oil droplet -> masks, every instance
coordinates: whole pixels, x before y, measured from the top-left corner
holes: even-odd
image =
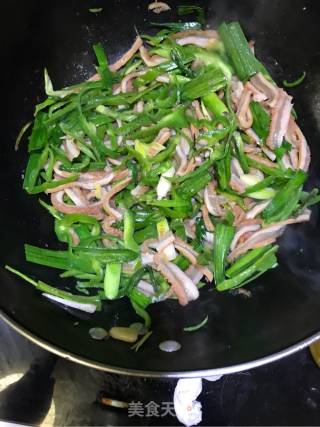
[[[181,348],[181,344],[176,341],[172,340],[166,340],[166,341],[161,342],[159,346],[160,350],[167,352],[173,352],[177,351]]]
[[[89,330],[89,333],[92,338],[96,340],[101,340],[105,339],[108,335],[107,331],[104,329],[100,327],[94,327]]]

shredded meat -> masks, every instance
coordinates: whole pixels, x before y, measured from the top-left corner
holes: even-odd
[[[144,74],[144,72],[140,71],[136,72],[134,72],[130,73],[123,78],[120,84],[122,94],[123,93],[132,92],[134,88],[133,85],[133,80],[138,77]]]
[[[244,85],[243,84],[237,77],[233,76],[231,80],[231,98],[235,108],[235,110],[237,110],[242,93],[244,89]]]
[[[196,266],[194,265],[190,265],[185,272],[185,273],[192,281],[196,286],[200,281],[203,276],[203,272]]]
[[[100,201],[95,203],[89,204],[86,206],[80,206],[72,205],[68,204],[63,201],[64,192],[63,190],[56,193],[51,193],[51,202],[54,208],[63,213],[68,214],[84,214],[93,216],[98,219],[102,219],[103,215],[102,210],[102,202]]]
[[[178,237],[176,237],[175,240],[175,248],[185,256],[192,264],[196,264],[197,262],[197,260],[196,259],[199,254],[192,248],[192,246],[187,243],[183,240]]]
[[[76,144],[73,140],[69,138],[65,138],[63,143],[62,146],[62,147],[66,154],[69,161],[72,161],[80,155],[80,151]]]
[[[234,237],[231,243],[230,248],[232,251],[237,245],[238,241],[240,241],[241,237],[245,234],[249,232],[256,231],[259,229],[260,229],[260,225],[256,224],[252,224],[250,225],[246,225],[239,228],[234,236]]]
[[[183,175],[185,175],[195,170],[195,169],[197,165],[197,163],[196,163],[194,158],[191,158],[188,163],[184,172]]]
[[[202,215],[206,229],[210,232],[214,231],[214,226],[209,216],[209,213],[207,208],[206,205],[204,205],[201,207]]]
[[[170,264],[159,257],[155,256],[154,259],[155,267],[166,279],[171,285],[171,287],[173,291],[177,297],[180,304],[184,306],[188,304],[188,298],[182,283],[181,283],[170,269],[168,264]],[[190,281],[192,280],[188,278]]]
[[[236,205],[234,205],[232,210],[235,217],[234,221],[234,225],[238,226],[245,218],[245,212],[240,206]]]
[[[250,108],[250,104],[252,96],[252,92],[248,86],[249,85],[245,85],[239,101],[238,107],[236,112],[239,125],[240,128],[244,130],[247,129],[251,128],[253,121],[252,113],[251,112]]]
[[[267,99],[266,104],[272,108],[275,107],[277,101],[279,89],[273,84],[266,79],[261,73],[257,73],[251,78],[251,82],[254,87],[261,93],[265,95],[266,99]]]
[[[252,92],[252,100],[260,103],[266,100],[267,100],[267,95],[257,89],[252,83],[248,82],[247,81],[246,85],[248,89]]]
[[[176,154],[179,161],[179,166],[177,171],[177,175],[182,176],[180,175],[184,175],[186,167],[187,167],[188,160],[186,155],[181,147],[180,143],[179,145],[176,146]]]
[[[82,207],[86,207],[88,204],[88,202],[85,196],[80,189],[79,189],[75,187],[73,189],[69,188],[65,189],[65,192],[76,206]]]
[[[156,55],[150,56],[147,49],[142,45],[139,50],[140,50],[140,53],[141,57],[146,65],[149,67],[153,67],[159,65],[167,60],[165,59],[167,58],[160,57],[162,56]]]
[[[187,30],[181,32],[175,33],[172,37],[176,42],[178,44],[182,46],[190,44],[195,45],[202,48],[208,48],[212,47],[216,44],[219,39],[218,33],[213,30]]]
[[[220,196],[217,195],[215,189],[215,183],[216,182],[212,181],[206,187],[204,191],[204,201],[207,209],[209,213],[215,216],[222,217],[224,214],[224,210],[220,205]]]
[[[142,46],[143,42],[139,35],[137,37],[130,49],[121,56],[123,57],[120,58],[114,63],[109,66],[110,70],[114,72],[118,70],[126,64],[133,56],[139,49]]]
[[[122,213],[110,206],[110,201],[115,195],[116,194],[124,189],[131,181],[132,179],[133,178],[129,177],[118,183],[112,188],[108,191],[106,193],[102,201],[104,210],[111,216],[117,219],[118,220],[122,218]]]
[[[261,157],[261,156],[249,153],[247,156],[248,157],[253,160],[257,162],[262,164],[271,168],[273,168],[277,167],[276,164],[265,158]]]
[[[205,118],[202,111],[200,107],[200,104],[198,100],[196,100],[192,102],[192,106],[193,106],[195,111],[196,117],[199,120],[203,120]]]
[[[268,200],[268,201],[255,204],[246,214],[246,218],[248,219],[252,219],[254,218],[262,212],[267,206],[270,202],[270,200]]]
[[[144,101],[140,100],[135,104],[134,109],[134,111],[139,114],[140,113],[142,113],[144,109]]]
[[[233,173],[231,173],[231,176],[229,184],[232,189],[236,192],[240,194],[242,194],[245,190],[245,186],[239,177],[237,176]]]
[[[164,128],[162,129],[161,129],[157,136],[150,146],[148,153],[149,156],[154,156],[164,149],[163,145],[170,139],[171,135],[171,130],[168,128]]]
[[[250,138],[250,142],[261,146],[262,142],[260,138],[253,130],[254,129],[248,128],[250,129],[246,129],[245,132],[248,136]],[[253,146],[252,145],[251,150],[256,150],[260,151],[261,150],[257,147]],[[244,145],[248,147],[248,144],[246,144]]]
[[[240,244],[229,254],[228,259],[231,262],[236,258],[251,249],[264,246],[274,242],[283,232],[286,225],[302,222],[308,221],[310,217],[310,212],[307,212],[296,218],[291,218],[271,225],[260,230],[256,232],[247,240],[244,243]]]
[[[150,10],[157,14],[159,14],[166,11],[171,10],[170,6],[167,3],[159,1],[154,1],[148,5],[148,10]]]
[[[196,237],[195,232],[195,225],[193,220],[185,220],[184,223],[184,225],[187,237],[194,239]]]
[[[279,88],[279,93],[275,107],[271,111],[271,121],[269,134],[265,143],[272,149],[276,148],[281,146],[284,137],[287,132],[289,123],[292,106],[291,102],[293,98],[286,93],[286,92]]]
[[[114,217],[106,216],[105,215],[102,223],[102,227],[105,233],[117,237],[122,238],[123,236],[123,235],[122,231],[111,226],[116,220]]]
[[[131,190],[131,194],[135,197],[137,197],[143,194],[144,194],[149,191],[149,187],[148,186],[144,186],[138,185],[133,189]]]
[[[95,189],[97,185],[103,186],[109,184],[115,177],[115,173],[108,171],[93,171],[91,172],[81,173],[78,179],[75,181],[52,188],[47,190],[47,193],[54,193],[71,188],[79,187],[79,188],[88,190]],[[62,176],[56,174],[55,179],[61,179],[62,177],[66,177],[70,176],[69,171],[66,176],[62,171]],[[60,172],[60,170],[56,168],[57,172]]]
[[[311,158],[310,154],[310,150],[306,140],[301,130],[292,117],[290,117],[289,124],[287,132],[287,138],[291,143],[298,151],[298,158],[297,169],[301,169],[307,171],[309,167]]]

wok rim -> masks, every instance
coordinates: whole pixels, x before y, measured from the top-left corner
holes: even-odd
[[[298,351],[303,349],[319,339],[320,339],[320,331],[305,339],[282,350],[255,360],[225,367],[191,371],[150,371],[138,370],[127,368],[123,368],[94,361],[80,356],[65,350],[38,337],[14,320],[0,308],[0,318],[18,333],[33,343],[46,350],[56,355],[65,359],[91,368],[110,373],[130,376],[152,378],[191,378],[217,376],[236,373],[259,367],[276,361],[293,354]]]

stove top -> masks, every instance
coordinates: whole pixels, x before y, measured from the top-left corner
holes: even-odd
[[[42,426],[61,425],[65,426],[128,425],[181,425],[174,415],[172,400],[176,379],[150,379],[121,376],[94,370],[55,356],[31,343],[0,321],[0,420],[28,424],[36,424]],[[216,382],[203,381],[203,391],[198,400],[202,402],[203,418],[202,425],[218,425],[222,426],[237,425],[320,425],[320,370],[313,361],[307,349],[302,351],[275,363],[238,374],[226,375]],[[126,406],[125,408],[109,407],[110,403],[117,406]]]

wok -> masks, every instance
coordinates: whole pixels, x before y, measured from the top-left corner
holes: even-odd
[[[249,368],[280,358],[307,345],[320,336],[320,244],[319,207],[314,207],[310,223],[288,227],[280,242],[279,260],[280,266],[251,284],[252,298],[246,298],[228,293],[217,293],[210,285],[201,291],[201,299],[183,308],[173,301],[153,305],[150,310],[154,332],[147,344],[137,353],[130,350],[128,345],[114,340],[99,342],[91,339],[87,331],[94,326],[128,325],[137,319],[128,302],[123,299],[105,305],[101,313],[89,315],[61,307],[46,300],[31,286],[3,269],[0,272],[0,306],[3,318],[18,331],[52,352],[89,366],[113,372],[149,376],[198,376],[227,373]],[[97,1],[59,0],[53,2],[12,0],[3,4],[0,22],[2,53],[1,80],[4,84],[2,89],[1,164],[1,265],[7,264],[50,283],[59,283],[57,276],[47,269],[25,262],[23,248],[25,242],[41,246],[55,247],[52,219],[39,205],[37,196],[27,196],[22,190],[22,175],[27,159],[26,144],[16,153],[13,148],[16,135],[21,126],[32,117],[34,105],[43,99],[43,68],[47,67],[56,88],[81,81],[93,73],[94,56],[91,47],[93,43],[102,42],[112,61],[130,46],[135,35],[134,24],[141,33],[148,30],[148,21],[166,21],[176,19],[176,6],[182,2],[169,1],[174,11],[157,16],[147,11],[148,1],[124,0],[101,0]],[[305,69],[307,77],[303,85],[291,91],[301,126],[311,147],[312,159],[308,188],[319,186],[320,168],[319,156],[320,110],[320,43],[318,17],[320,13],[320,4],[314,1],[288,0],[242,0],[213,0],[196,4],[206,7],[208,23],[215,27],[223,20],[239,20],[248,36],[256,39],[256,51],[279,84],[283,78],[294,79]],[[159,351],[158,344],[167,339],[175,339],[182,344],[181,350],[170,354]],[[210,319],[205,327],[194,333],[183,332],[183,327],[200,322],[208,314]],[[88,11],[89,7],[103,7],[103,11],[97,15]],[[195,4],[184,0],[181,4]]]

